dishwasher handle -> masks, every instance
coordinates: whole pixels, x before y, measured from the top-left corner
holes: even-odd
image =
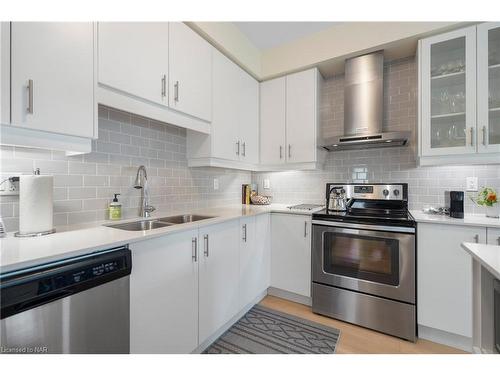
[[[98,286],[123,277],[130,275],[132,267],[131,251],[126,247],[121,247],[78,257],[1,275],[0,280],[0,297],[2,302],[0,312],[0,320],[19,313]]]

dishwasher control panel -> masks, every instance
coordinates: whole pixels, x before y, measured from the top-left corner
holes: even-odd
[[[132,261],[130,251],[126,246],[106,251],[67,260],[5,275],[0,278],[1,298],[2,302],[1,313],[2,318],[52,300],[60,299],[107,282],[126,276],[131,273]]]

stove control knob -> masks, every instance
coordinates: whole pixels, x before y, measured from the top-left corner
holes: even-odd
[[[400,193],[401,192],[397,189],[396,188],[393,192],[395,196],[398,196]]]
[[[389,190],[385,189],[383,190],[383,194],[386,198],[389,194]]]

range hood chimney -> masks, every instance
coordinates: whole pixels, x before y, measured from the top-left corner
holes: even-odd
[[[383,112],[383,67],[384,59],[382,50],[373,53],[349,59],[345,61],[344,106],[344,135],[330,138],[325,140],[324,148],[329,151],[336,151],[352,149],[365,149],[369,148],[403,146],[407,144],[410,132],[382,132]]]

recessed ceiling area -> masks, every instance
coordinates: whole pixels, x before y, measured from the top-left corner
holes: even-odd
[[[333,26],[341,24],[341,22],[234,22],[237,28],[258,48],[262,50],[276,47],[287,43],[308,35],[324,30]]]

